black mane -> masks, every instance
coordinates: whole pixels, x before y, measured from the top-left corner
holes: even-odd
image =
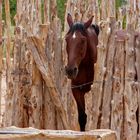
[[[83,35],[85,36],[86,34],[86,28],[85,28],[83,23],[79,22],[74,23],[72,26],[71,26],[69,31],[67,32],[70,33],[71,31],[72,35],[75,31],[80,31],[82,34]]]
[[[86,29],[83,23],[79,22],[77,22],[73,24],[70,28],[67,34],[72,33],[72,35],[75,31],[79,31],[83,34],[82,35],[86,36],[87,34]],[[99,26],[97,24],[93,24],[91,25],[95,31],[98,37],[99,33]]]

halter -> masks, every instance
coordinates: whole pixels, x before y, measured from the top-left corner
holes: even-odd
[[[79,88],[82,89],[84,86],[89,85],[93,83],[93,81],[79,85],[73,85],[72,84],[71,89]]]

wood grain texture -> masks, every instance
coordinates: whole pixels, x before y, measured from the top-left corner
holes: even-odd
[[[21,140],[25,140],[23,139],[30,140],[36,140],[38,139],[43,140],[47,139],[48,140],[88,140],[117,140],[114,132],[109,130],[97,130],[84,132],[84,133],[82,132],[67,130],[68,131],[62,130],[57,131],[53,130],[40,130],[32,128],[24,128],[24,129],[13,127],[8,127],[10,128],[6,128],[0,129],[0,133],[3,133],[2,135],[0,134],[0,140],[4,139],[7,140],[15,140],[13,139]],[[13,134],[13,135],[10,134],[14,133]]]
[[[0,0],[0,106],[1,104],[2,89],[2,85],[1,87],[2,83],[2,77],[3,63],[2,64],[3,55],[2,42],[2,38],[3,34],[2,29],[3,29],[2,20],[2,0]],[[0,109],[0,115],[1,113],[1,107]],[[0,118],[1,120],[1,116]]]
[[[77,107],[70,88],[70,82],[65,75],[65,67],[67,60],[67,56],[65,46],[65,35],[69,29],[66,18],[68,13],[71,13],[74,21],[80,21],[85,22],[90,16],[94,15],[93,24],[98,24],[100,29],[98,49],[98,59],[95,65],[95,76],[91,91],[85,95],[87,120],[86,130],[101,128],[112,129],[116,132],[118,140],[133,140],[140,139],[140,131],[139,127],[140,123],[140,60],[140,17],[140,0],[128,0],[128,5],[121,8],[118,12],[115,8],[115,0],[110,1],[106,0],[99,3],[98,0],[88,0],[84,1],[80,0],[68,0],[66,4],[66,10],[64,27],[64,31],[62,31],[62,26],[57,14],[57,1],[44,0],[44,14],[41,18],[41,4],[39,0],[17,0],[17,12],[14,19],[16,23],[14,40],[13,63],[9,62],[6,64],[8,69],[10,63],[11,63],[11,74],[9,83],[7,83],[10,89],[6,96],[6,109],[4,123],[5,126],[15,125],[22,127],[33,126],[31,127],[50,129],[66,129],[79,130]],[[3,43],[7,43],[9,35],[7,33]],[[1,30],[0,31],[0,42],[2,37]],[[0,64],[1,62],[2,55],[0,55]],[[7,62],[10,60],[7,56]],[[6,21],[9,21],[8,16]]]

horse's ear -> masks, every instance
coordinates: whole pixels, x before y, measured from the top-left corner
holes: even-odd
[[[93,17],[95,16],[92,16],[88,21],[84,23],[85,28],[87,29],[92,23]]]
[[[73,20],[72,17],[70,13],[68,13],[67,17],[67,21],[69,25],[70,28],[73,24]]]

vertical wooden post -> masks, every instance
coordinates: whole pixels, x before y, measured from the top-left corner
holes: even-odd
[[[104,11],[103,8],[102,9],[102,17],[105,21],[107,17],[109,20],[110,18],[110,23],[111,27],[109,28],[107,32],[111,32],[111,35],[108,41],[108,45],[106,61],[105,65],[106,69],[105,77],[104,77],[105,79],[103,87],[103,93],[102,98],[103,100],[102,105],[102,109],[101,126],[99,127],[104,128],[110,128],[111,122],[111,109],[110,104],[112,100],[112,86],[113,80],[112,82],[113,70],[114,65],[113,63],[115,52],[115,48],[114,44],[115,40],[115,33],[117,28],[116,27],[115,10],[115,2],[114,0],[112,1],[102,1],[101,5],[103,7],[109,5],[110,8]],[[107,112],[109,113],[106,113]]]
[[[1,90],[2,83],[2,74],[3,66],[2,62],[3,56],[2,41],[2,0],[0,0],[0,122],[1,120],[1,114],[2,116],[1,111],[1,103],[2,89]]]
[[[99,20],[99,10],[98,12],[99,9],[98,4],[98,0],[88,0],[88,1],[83,3],[82,7],[83,5],[83,7],[81,11],[82,11],[81,15],[82,13],[82,20],[84,20],[84,21],[91,17],[92,16],[94,16],[93,21],[93,23],[97,23]],[[81,7],[81,4],[80,7],[76,7],[79,8]],[[80,3],[80,1],[78,2]]]
[[[110,0],[112,1],[108,0],[108,9],[107,7],[108,11],[107,9],[108,17],[116,17],[116,11],[115,0]]]
[[[11,24],[10,13],[10,9],[9,0],[5,0],[4,2],[5,6],[6,24],[6,36],[7,36],[5,45],[6,47],[6,81],[7,87],[6,92],[7,90],[6,98],[6,102],[5,106],[7,107],[5,107],[7,111],[5,113],[4,125],[6,126],[10,126],[12,124],[11,120],[12,122],[12,94],[14,94],[10,91],[12,91],[11,84],[11,59],[10,55],[11,51]]]
[[[137,19],[136,23],[136,27],[137,31],[139,31],[140,33],[140,17],[139,19],[140,11],[140,0],[136,0],[136,21]]]
[[[41,11],[42,13],[41,8],[41,3],[42,5],[41,0],[36,0],[35,2],[36,14],[36,18],[38,19],[35,19],[39,22],[37,23],[40,24],[42,23],[42,15]]]
[[[53,64],[52,52],[53,50],[52,46],[53,38],[53,32],[51,28],[52,25],[51,24],[52,21],[51,16],[52,15],[51,10],[53,6],[51,0],[44,0],[44,24],[47,28],[47,30],[46,34],[43,35],[45,44],[45,49],[47,57],[49,64],[48,62],[48,66],[52,71],[53,73],[53,65],[49,65],[52,64]],[[43,119],[44,123],[43,128],[48,129],[57,129],[56,124],[57,124],[56,115],[56,110],[49,92],[49,89],[53,87],[48,87],[45,83],[44,81],[43,100]],[[55,29],[54,27],[53,29]]]
[[[56,16],[53,20],[51,24],[52,28],[53,36],[53,42],[52,42],[53,44],[52,45],[54,53],[53,62],[54,66],[53,67],[54,78],[55,84],[58,90],[61,95],[62,98],[63,96],[61,90],[62,92],[62,53],[61,55],[62,51],[62,47],[61,49],[62,44],[61,35],[61,24],[60,19],[57,18],[57,15],[54,16]],[[59,112],[56,110],[57,126],[58,131],[60,129],[64,129],[60,118]]]
[[[138,94],[137,85],[135,81],[136,72],[135,65],[135,60],[134,43],[134,30],[131,28],[134,28],[130,25],[127,31],[128,33],[128,39],[126,43],[126,53],[125,70],[125,82],[124,99],[124,112],[125,110],[124,129],[125,139],[137,139],[137,121],[136,117],[138,105]]]
[[[43,129],[43,80],[40,72],[36,66],[36,65],[33,59],[32,60],[32,78],[31,95],[30,100],[31,106],[30,106],[32,109],[32,113],[30,114],[29,121],[29,126],[33,126],[33,127],[41,129],[42,127]],[[30,24],[33,24],[32,30],[38,29],[39,25],[42,23],[41,16],[41,1],[37,1],[39,0],[36,1],[32,1],[31,5],[36,5],[32,8],[34,9],[34,13],[36,13],[34,18],[33,23]],[[34,34],[37,34],[36,31],[33,31]]]
[[[110,37],[112,38],[114,37],[110,34],[112,33],[107,31],[111,29],[110,24],[110,22],[102,21],[101,25],[100,26],[99,44],[98,47],[98,55],[97,62],[95,66],[95,70],[94,81],[93,86],[90,92],[90,93],[92,97],[90,98],[91,102],[90,104],[85,105],[90,109],[88,110],[87,108],[87,115],[88,113],[87,120],[87,130],[93,129],[100,128],[101,122],[102,111],[103,97],[103,90],[104,82],[102,81],[106,80],[104,78],[107,69],[105,64],[106,62],[107,57],[106,55],[108,51],[108,42]],[[90,110],[91,108],[92,112]],[[87,95],[88,97],[88,94]],[[88,101],[87,102],[88,104]]]
[[[125,82],[124,99],[124,109],[125,113],[124,126],[124,139],[137,139],[137,120],[138,98],[138,92],[136,80],[137,80],[136,75],[135,58],[136,58],[135,53],[135,35],[136,21],[135,7],[136,2],[135,0],[133,1],[129,0],[128,2],[129,6],[127,10],[127,21],[126,19],[127,25],[127,32],[126,49],[125,67]]]
[[[50,0],[50,23],[56,16],[57,18],[57,4],[56,0]]]
[[[54,87],[48,87],[46,83],[44,82],[43,99],[43,127],[45,129],[55,129],[53,130],[57,129],[56,124],[57,120],[56,122],[56,109],[49,92],[50,89]],[[41,28],[45,31],[46,30],[45,34],[41,34],[42,38],[43,38],[45,39],[41,41],[45,43],[45,52],[47,56],[48,64],[47,64],[49,68],[50,68],[54,67],[49,65],[50,64],[54,64],[50,62],[52,62],[52,56],[51,56],[53,35],[51,34],[53,34],[51,29],[50,28],[50,19],[49,15],[47,16],[48,13],[45,13],[45,11],[43,12],[47,15],[44,15],[44,18],[46,18],[44,21],[44,27],[45,29]],[[45,4],[44,6],[48,6],[46,7],[49,8],[49,6]],[[48,0],[47,2],[49,2]],[[48,10],[50,9],[46,9]],[[47,11],[49,12],[51,11]],[[43,33],[42,31],[41,33]]]
[[[115,37],[115,41],[114,45],[116,49],[115,50],[114,59],[113,70],[114,68],[113,76],[112,81],[113,79],[112,89],[111,106],[110,110],[111,112],[111,120],[110,118],[111,124],[111,129],[116,131],[117,136],[117,140],[121,140],[122,137],[123,139],[124,127],[124,123],[123,125],[124,119],[124,110],[123,97],[124,87],[125,81],[124,83],[125,76],[124,78],[125,68],[124,69],[125,61],[125,41],[126,33],[121,30],[117,32],[116,33]]]
[[[11,28],[10,30],[11,24],[10,13],[10,9],[9,0],[5,0],[4,3],[5,1],[5,8],[6,22],[6,32],[7,36],[6,45],[6,62],[7,72],[6,70],[7,77],[6,75],[7,79],[7,87],[10,80],[10,71],[11,59],[10,55],[11,47]],[[9,90],[8,87],[7,90]]]
[[[93,3],[94,11],[93,9],[94,14],[93,12],[94,18],[95,23],[98,23],[100,18],[99,5],[99,1],[97,0],[93,0],[94,2]]]
[[[140,60],[140,18],[138,18],[140,14],[140,0],[136,0],[136,9],[137,19],[137,23],[136,28],[137,34],[135,34],[135,48],[136,58],[135,56],[136,60],[136,65],[135,63],[137,75],[137,79],[139,82],[135,83],[137,84],[138,91],[137,95],[138,93],[138,103],[137,118],[137,123],[140,125],[140,62],[139,64]],[[136,133],[138,133],[137,136],[139,140],[140,138],[140,128],[139,131]]]
[[[127,27],[128,29],[129,27],[127,26],[131,26],[130,25],[134,28],[132,29],[136,29],[137,20],[140,18],[138,18],[136,12],[137,14],[136,9],[137,11],[136,6],[136,0],[130,1],[132,0],[128,0],[127,13],[126,19]]]
[[[105,62],[106,71],[104,77],[104,84],[102,88],[103,88],[102,99],[102,104],[101,115],[102,113],[101,118],[101,122],[100,127],[103,128],[110,128],[110,120],[111,122],[110,117],[111,114],[110,109],[110,105],[112,94],[112,83],[113,67],[113,62],[115,50],[114,44],[115,36],[115,22],[114,17],[111,22],[111,28],[112,32],[110,37],[108,41],[108,47],[107,52],[108,54],[106,58],[106,64]],[[107,112],[109,113],[106,113]]]
[[[100,20],[106,20],[107,16],[108,18],[107,14],[108,0],[101,0],[100,14]],[[103,9],[103,7],[104,7],[104,8]],[[106,8],[105,9],[105,7],[106,7]]]
[[[27,27],[32,25],[31,23],[33,20],[32,13],[33,9],[33,5],[30,3],[34,1],[31,1],[17,0],[17,13],[15,17],[15,22],[16,24],[15,29],[15,33],[14,52],[14,57],[13,72],[12,70],[13,76],[13,87],[14,89],[13,94],[13,98],[12,121],[12,125],[18,126],[21,127],[28,127],[29,125],[29,117],[32,112],[32,108],[30,107],[30,103],[31,87],[31,83],[30,58],[28,58],[28,54],[29,54],[26,47],[27,46],[26,42],[27,43],[26,39],[27,35],[26,29],[28,29],[28,33],[30,33],[32,29],[29,27]],[[30,9],[25,9],[28,7]],[[31,20],[26,20],[29,19]]]
[[[50,22],[50,0],[44,0],[44,24],[48,22]]]
[[[44,89],[43,100],[44,98],[43,103],[43,124],[44,122],[43,127],[45,129],[50,129],[55,130],[57,129],[56,124],[56,118],[55,105],[54,105],[51,97],[50,96],[48,88],[52,88],[51,87],[47,87],[47,86],[44,81]]]
[[[140,34],[138,33],[135,37],[135,43],[136,57],[136,65],[137,79],[139,82],[135,83],[137,84],[138,91],[137,95],[138,94],[137,98],[138,96],[138,106],[140,106],[140,62],[139,64],[140,60]],[[137,114],[137,123],[140,124],[140,107],[138,107]],[[139,134],[137,134],[138,136],[138,140],[140,137],[140,128],[137,133]]]

